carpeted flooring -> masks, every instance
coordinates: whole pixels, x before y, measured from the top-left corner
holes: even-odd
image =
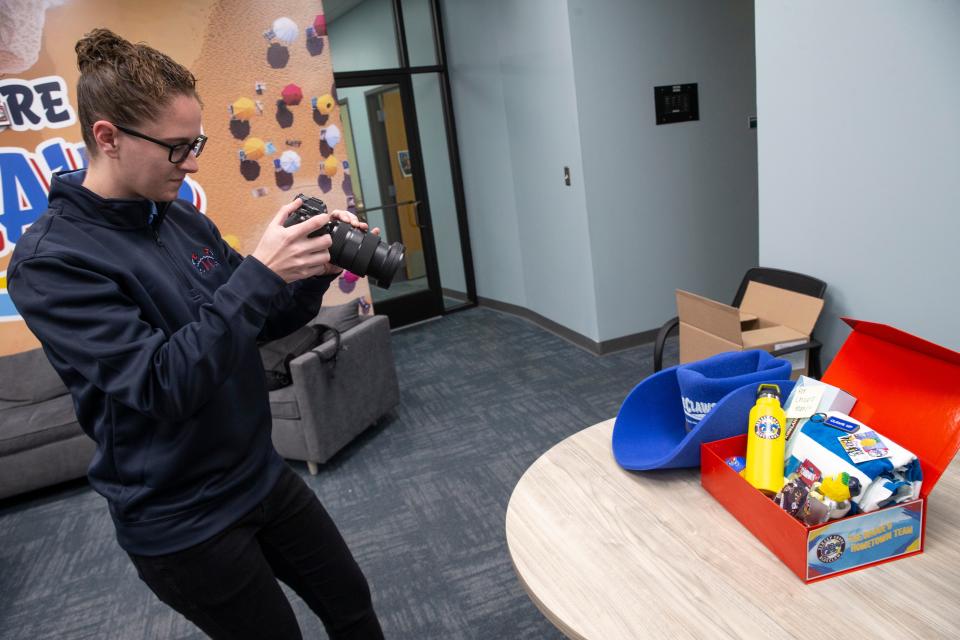
[[[652,371],[652,344],[598,358],[524,320],[485,308],[475,308],[395,332],[392,339],[401,387],[401,406],[394,414],[359,438],[311,477],[300,462],[292,465],[313,487],[341,529],[368,578],[386,636],[392,639],[558,639],[563,637],[536,609],[514,575],[504,536],[505,511],[512,489],[526,468],[555,443],[585,427],[613,416],[629,390]],[[104,501],[81,481],[0,503],[0,640],[203,638],[190,623],[158,601],[140,581],[124,553],[118,548]],[[302,602],[288,589],[305,638],[326,638],[321,624]],[[666,362],[676,363],[676,343],[669,341]]]

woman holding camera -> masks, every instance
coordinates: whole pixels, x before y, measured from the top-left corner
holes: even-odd
[[[285,229],[281,223],[301,204],[297,201],[278,210],[252,254],[244,259],[224,242],[213,222],[176,196],[185,175],[195,172],[206,140],[201,127],[201,106],[192,74],[163,53],[98,28],[77,42],[79,118],[90,161],[88,169],[56,175],[51,186],[49,208],[18,241],[8,272],[10,295],[74,398],[78,421],[98,446],[88,474],[92,486],[106,498],[119,541],[145,583],[160,598],[214,638],[301,638],[295,615],[277,580],[292,587],[321,619],[331,638],[382,638],[366,580],[332,520],[312,492],[275,452],[271,440],[271,416],[257,341],[279,337],[299,328],[316,315],[324,292],[340,270],[329,262],[330,236],[307,237],[333,217],[365,229],[355,216],[339,210]]]

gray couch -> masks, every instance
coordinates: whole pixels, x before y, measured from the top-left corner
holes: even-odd
[[[341,345],[335,361],[324,362],[335,350],[332,340],[310,349],[290,362],[293,385],[270,392],[274,443],[279,453],[289,459],[306,461],[311,472],[368,427],[374,424],[399,403],[399,392],[390,341],[389,321],[384,316],[358,317],[356,303],[322,309],[314,322],[338,328],[341,332]],[[94,451],[94,442],[83,433],[77,422],[71,397],[41,348],[0,358],[0,499],[32,490],[85,476]]]
[[[311,474],[318,473],[318,464],[325,462],[354,438],[387,414],[399,404],[399,388],[391,346],[389,321],[385,316],[357,317],[355,304],[323,309],[311,324],[324,324],[340,330],[340,349],[336,351],[335,339],[326,339],[320,345],[307,350],[290,361],[289,367],[292,384],[270,392],[274,446],[284,458],[306,461]],[[346,308],[346,318],[341,311],[344,307],[353,307],[353,314]]]
[[[84,476],[94,451],[94,443],[83,432],[77,423],[72,398],[40,348],[0,358],[0,490],[1,498]]]

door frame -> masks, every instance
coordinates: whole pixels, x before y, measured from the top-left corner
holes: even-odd
[[[424,263],[428,284],[427,289],[375,302],[374,312],[389,317],[391,326],[395,328],[444,314],[442,292],[437,253],[431,225],[430,208],[411,78],[406,73],[381,72],[339,78],[336,85],[343,88],[382,85],[396,85],[399,90],[411,163],[412,175],[416,197],[420,203],[417,209],[417,225],[420,230],[424,256]],[[356,128],[357,122],[352,120],[352,126]],[[380,174],[381,169],[378,165],[376,173]]]

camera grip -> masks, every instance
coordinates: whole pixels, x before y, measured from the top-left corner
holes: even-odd
[[[318,211],[313,211],[306,207],[302,207],[288,215],[283,224],[284,227],[289,227],[301,223],[318,214]],[[307,237],[311,238],[331,233],[333,223],[329,222],[315,231],[310,233]]]

